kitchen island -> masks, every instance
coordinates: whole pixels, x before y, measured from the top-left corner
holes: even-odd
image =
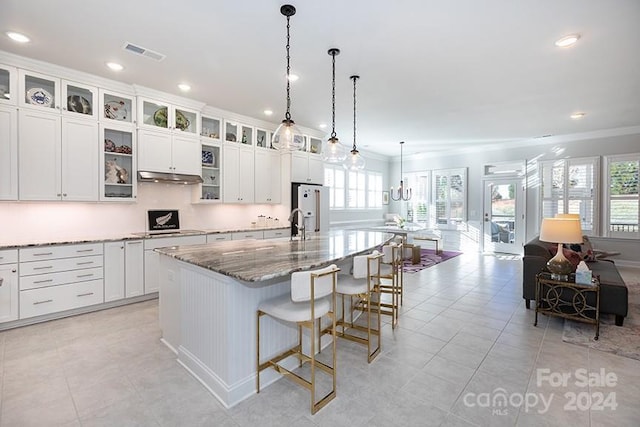
[[[256,356],[256,310],[260,302],[289,292],[289,279],[292,272],[320,268],[334,263],[348,271],[353,256],[368,252],[390,240],[393,236],[384,232],[352,230],[341,230],[312,236],[305,240],[246,240],[156,249],[160,254],[160,324],[163,342],[177,354],[177,360],[212,392],[228,408],[255,393]],[[266,317],[261,325],[261,353],[267,358],[291,346],[297,339],[297,329]],[[261,373],[261,384],[267,385],[281,377],[272,369]]]

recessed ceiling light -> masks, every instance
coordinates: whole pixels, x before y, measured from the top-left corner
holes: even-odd
[[[577,112],[572,114],[571,114],[570,118],[573,119],[579,119],[583,118],[586,114],[587,113],[581,112]]]
[[[114,71],[122,71],[124,68],[121,64],[113,62],[107,62],[106,64],[108,68]]]
[[[327,124],[326,123],[323,123],[319,124],[319,126],[321,129],[325,129],[327,126]]]
[[[571,46],[577,42],[579,40],[580,36],[579,34],[573,34],[562,37],[554,43],[558,47],[567,47]]]
[[[298,80],[299,78],[299,76],[295,74],[289,74],[288,79],[290,80],[288,81],[294,82]]]
[[[185,83],[180,83],[182,84],[178,84],[178,88],[182,91],[184,92],[188,92],[191,88],[191,86]]]
[[[273,111],[269,109],[266,109],[262,112],[267,116],[271,116],[273,113]]]
[[[26,43],[30,41],[30,38],[20,33],[14,32],[7,32],[6,35],[13,40],[20,43]]]

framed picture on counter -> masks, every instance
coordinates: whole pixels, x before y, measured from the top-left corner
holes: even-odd
[[[382,194],[382,204],[384,205],[388,205],[389,203],[389,191],[383,191]]]

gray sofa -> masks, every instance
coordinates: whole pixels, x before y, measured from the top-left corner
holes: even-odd
[[[628,290],[614,263],[608,260],[587,262],[587,266],[592,270],[593,274],[599,276],[601,286],[600,295],[600,313],[611,314],[615,315],[615,324],[621,327],[628,311]],[[526,307],[530,309],[530,301],[535,299],[535,280],[538,273],[545,270],[547,261],[553,256],[550,250],[554,245],[540,241],[537,237],[524,245],[523,270],[523,297],[526,303]]]

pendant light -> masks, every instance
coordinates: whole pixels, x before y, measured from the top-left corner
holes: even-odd
[[[300,131],[291,118],[290,109],[291,102],[290,93],[290,17],[296,13],[295,7],[291,5],[283,5],[280,10],[281,14],[285,16],[287,20],[286,53],[287,66],[286,67],[286,77],[287,81],[286,92],[286,113],[283,121],[273,134],[271,144],[273,148],[285,151],[295,151],[300,150],[303,146],[303,140]]]
[[[328,54],[332,56],[332,132],[326,141],[322,151],[322,157],[325,162],[330,163],[341,163],[345,160],[347,153],[346,149],[340,142],[336,135],[335,128],[335,58],[340,52],[340,50],[336,48],[332,48],[328,50]]]
[[[365,160],[360,154],[356,146],[356,81],[361,77],[354,75],[349,78],[353,80],[354,119],[353,122],[354,125],[353,130],[353,145],[352,149],[345,160],[343,164],[344,168],[350,171],[358,171],[364,169],[365,164]]]
[[[411,188],[405,188],[403,180],[403,147],[404,141],[401,141],[400,144],[401,151],[400,164],[400,185],[396,193],[393,187],[390,188],[390,197],[395,201],[399,201],[401,200],[406,201],[411,200],[412,192]]]

